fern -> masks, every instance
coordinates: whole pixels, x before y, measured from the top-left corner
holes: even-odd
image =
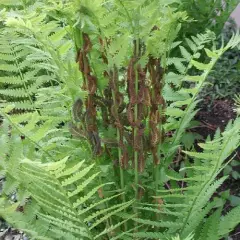
[[[210,201],[211,197],[219,186],[225,181],[227,177],[223,177],[217,180],[215,180],[220,171],[222,170],[224,161],[240,144],[240,136],[239,132],[240,126],[239,118],[232,122],[230,122],[223,133],[221,134],[217,131],[214,139],[203,144],[199,144],[203,149],[204,153],[190,152],[185,151],[185,153],[195,160],[195,164],[191,164],[178,172],[172,169],[166,173],[171,184],[178,186],[174,182],[184,182],[186,186],[185,188],[174,188],[159,190],[158,195],[153,198],[160,200],[162,204],[156,205],[140,207],[141,211],[146,213],[150,211],[161,216],[161,221],[153,221],[146,220],[142,219],[137,221],[147,225],[149,224],[153,226],[162,228],[163,227],[161,222],[164,221],[165,232],[166,236],[161,235],[162,232],[152,234],[150,233],[139,233],[139,237],[143,239],[149,237],[154,239],[159,237],[165,240],[169,234],[179,232],[182,240],[193,232],[193,229],[197,229],[200,224],[205,221],[205,223],[201,229],[201,234],[194,236],[198,239],[219,239],[234,228],[239,222],[236,218],[238,210],[238,207],[233,210],[223,219],[231,222],[222,231],[223,223],[220,219],[221,210],[218,210],[207,218],[207,216],[214,207],[215,203]],[[185,171],[186,177],[182,178],[181,171]],[[177,203],[181,203],[181,210]],[[215,233],[219,231],[219,235]],[[169,220],[173,221],[168,223]]]
[[[228,177],[218,177],[224,166],[224,161],[230,157],[240,143],[239,118],[230,122],[222,134],[218,129],[213,139],[208,138],[205,143],[200,143],[203,152],[196,152],[191,148],[181,152],[185,160],[180,169],[172,163],[176,156],[176,150],[182,149],[184,132],[189,128],[199,102],[198,96],[213,66],[225,51],[238,45],[240,41],[238,33],[233,36],[229,43],[218,49],[205,47],[214,41],[215,35],[210,31],[185,38],[186,44],[178,39],[183,24],[189,20],[185,12],[179,11],[179,0],[159,1],[122,1],[84,0],[80,1],[48,1],[40,2],[24,1],[21,5],[15,4],[14,13],[1,15],[1,20],[4,25],[0,47],[0,93],[2,98],[0,112],[4,120],[0,130],[0,173],[3,177],[4,185],[0,200],[0,214],[8,223],[25,232],[34,239],[141,239],[186,240],[219,239],[233,229],[238,223],[238,207],[220,219],[222,209],[216,210],[216,203],[212,196]],[[203,50],[209,61],[201,62]],[[10,0],[9,7],[14,5]]]
[[[215,233],[218,232],[218,227],[219,221],[221,214],[221,209],[218,210],[208,218],[204,225],[202,229],[203,229],[202,233],[199,239],[213,239],[218,239],[218,235]]]
[[[224,177],[216,182],[213,181],[221,169],[224,160],[231,154],[234,149],[233,148],[239,146],[239,118],[233,124],[229,122],[229,124],[222,136],[214,140],[213,142],[218,141],[218,148],[214,148],[215,150],[210,151],[206,150],[210,155],[214,151],[218,152],[218,158],[213,160],[212,164],[211,171],[206,174],[206,178],[198,191],[198,194],[192,199],[193,201],[186,217],[182,231],[183,236],[187,236],[193,228],[194,221],[193,220],[195,217],[197,212],[205,206],[214,192],[217,187],[224,181]],[[201,145],[205,150],[205,146],[210,145],[211,147],[212,142],[207,142],[206,145]],[[207,159],[205,157],[201,159]],[[188,201],[192,201],[189,198]],[[219,151],[220,149],[220,155]]]
[[[198,93],[200,92],[205,83],[206,79],[210,72],[213,68],[217,60],[221,57],[223,53],[229,49],[234,48],[239,42],[239,37],[237,33],[224,48],[223,46],[221,49],[212,51],[208,49],[205,50],[207,55],[211,60],[208,64],[204,64],[197,61],[192,58],[189,58],[190,55],[184,60],[189,61],[189,65],[184,71],[182,68],[182,72],[187,72],[190,68],[194,67],[198,70],[203,71],[202,75],[196,76],[192,76],[182,75],[180,79],[182,82],[187,81],[194,81],[195,86],[190,89],[186,89],[182,88],[174,93],[175,92],[170,93],[170,97],[171,96],[175,95],[174,102],[169,104],[170,107],[172,107],[171,112],[168,111],[169,121],[173,118],[180,118],[178,122],[174,126],[176,130],[173,136],[169,141],[169,148],[173,151],[170,150],[165,159],[166,163],[168,164],[172,161],[172,157],[174,153],[174,149],[181,143],[181,139],[183,134],[196,112],[195,108],[199,100],[197,100]],[[208,32],[206,35],[199,35],[198,38],[193,38],[196,44],[197,45],[193,45],[192,41],[188,42],[192,44],[189,45],[193,52],[194,50],[194,55],[196,55],[196,51],[203,48],[203,44],[210,40]],[[185,91],[185,98],[177,100],[177,96],[182,96],[181,93]],[[166,124],[166,130],[173,130],[173,128],[167,129],[168,125],[171,126],[171,124]],[[165,92],[166,99],[170,100],[168,96],[168,92]],[[169,91],[169,88],[165,88],[165,90]],[[180,109],[184,107],[184,112]],[[166,79],[167,83],[168,84],[168,79]]]
[[[26,203],[18,198],[18,202],[13,205],[9,202],[2,198],[1,208],[0,213],[8,222],[30,234],[37,239],[44,239],[44,236],[49,236],[45,239],[58,239],[62,237],[72,239],[93,239],[92,231],[100,224],[105,223],[110,218],[133,203],[133,201],[126,202],[106,209],[94,211],[93,205],[90,209],[88,205],[89,200],[96,197],[97,190],[107,184],[98,185],[94,186],[91,191],[89,188],[92,184],[83,180],[85,175],[93,171],[93,165],[89,168],[84,167],[84,161],[69,168],[67,162],[67,158],[54,163],[43,164],[23,158],[20,146],[24,144],[13,136],[11,140],[18,151],[11,152],[9,159],[4,161],[3,169],[8,185],[4,185],[4,193],[11,196],[12,191],[17,189],[18,195],[23,191],[28,191]],[[13,177],[18,184],[10,192],[9,188],[9,184]],[[112,225],[110,229],[104,231],[100,235],[108,234],[110,230],[118,227],[118,223],[116,226]],[[18,212],[17,209],[23,203],[24,212]],[[97,179],[97,174],[93,174],[90,178]],[[114,196],[104,199],[105,202],[111,200]],[[74,191],[81,185],[82,191]],[[74,171],[75,173],[74,178],[70,177]],[[95,206],[103,204],[102,200]],[[79,211],[79,209],[89,209],[86,211]],[[88,193],[84,193],[86,188],[88,188]],[[81,196],[80,201],[74,202]],[[19,142],[17,146],[16,141]],[[0,138],[3,139],[4,135]]]
[[[67,30],[59,27],[55,21],[48,22],[47,27],[43,25],[47,17],[34,11],[30,18],[19,11],[19,18],[6,18],[6,24],[7,26],[1,36],[1,46],[3,66],[7,69],[14,71],[13,73],[4,71],[0,79],[1,84],[0,92],[5,100],[1,105],[2,112],[19,132],[19,133],[27,138],[30,142],[34,142],[45,157],[57,159],[56,155],[64,157],[64,145],[68,150],[77,151],[77,141],[72,141],[67,127],[59,129],[59,124],[67,124],[72,118],[71,113],[66,109],[75,100],[76,96],[81,96],[83,100],[86,94],[76,87],[82,82],[77,71],[77,65],[66,63],[65,67],[67,71],[62,71],[62,62],[72,53],[71,49],[74,44],[66,38]],[[67,85],[60,92],[62,82]],[[23,67],[19,68],[15,67],[16,64]],[[14,106],[7,110],[9,105]],[[57,47],[59,52],[54,52]],[[48,152],[54,149],[52,153]]]
[[[219,236],[223,236],[227,234],[233,230],[239,223],[239,211],[240,207],[238,206],[232,210],[220,220],[219,224],[218,233]]]

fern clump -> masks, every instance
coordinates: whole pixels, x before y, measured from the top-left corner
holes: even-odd
[[[0,113],[3,118],[0,139],[0,171],[5,183],[0,200],[0,215],[10,224],[28,234],[34,239],[122,239],[205,240],[220,239],[228,234],[239,222],[239,206],[224,216],[212,196],[228,177],[219,177],[221,172],[240,144],[240,119],[231,120],[224,131],[217,130],[215,136],[199,144],[201,151],[196,152],[193,146],[185,148],[184,139],[196,113],[201,90],[207,83],[207,77],[220,57],[228,50],[236,47],[240,42],[239,33],[234,33],[230,41],[217,48],[214,43],[215,34],[209,31],[179,40],[183,24],[190,22],[187,14],[177,0],[165,1],[106,1],[100,0],[84,1],[39,1],[35,3],[29,0],[17,5],[12,2],[0,3],[7,7],[0,16],[3,27],[0,46],[0,88],[1,104]],[[181,161],[180,169],[174,162]]]

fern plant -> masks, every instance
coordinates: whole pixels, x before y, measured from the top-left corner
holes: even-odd
[[[0,215],[9,223],[29,234],[34,239],[179,239],[184,240],[221,239],[239,223],[239,206],[220,218],[221,210],[211,197],[226,179],[218,177],[227,162],[233,155],[240,142],[240,118],[230,122],[223,133],[218,130],[213,139],[208,138],[205,143],[199,144],[202,152],[184,149],[183,138],[197,111],[196,106],[200,101],[198,96],[215,64],[224,52],[237,46],[240,42],[239,33],[234,34],[229,42],[216,49],[214,42],[215,34],[210,31],[186,38],[183,43],[177,40],[183,24],[188,21],[187,13],[179,10],[181,6],[177,0],[161,1],[147,1],[95,0],[91,2],[83,1],[42,1],[35,3],[25,1],[17,6],[9,0],[8,8],[15,7],[14,14],[8,9],[0,15],[4,26],[0,51],[1,80],[0,91],[2,98],[0,112],[4,119],[1,129],[1,174],[5,181],[1,201]],[[174,163],[180,154],[184,156],[180,170]],[[209,60],[203,64],[200,60],[203,52]],[[176,57],[173,51],[177,49],[181,55]]]
[[[209,216],[209,212],[216,208],[215,202],[208,202],[212,195],[227,177],[214,180],[224,167],[224,161],[240,143],[239,131],[240,127],[240,122],[238,118],[233,123],[229,123],[222,135],[218,130],[213,140],[209,140],[204,144],[199,145],[204,149],[204,153],[186,152],[188,156],[195,159],[194,164],[189,161],[186,167],[179,171],[169,170],[166,175],[170,182],[170,189],[162,188],[158,190],[158,195],[153,197],[157,200],[155,204],[145,203],[139,203],[135,206],[146,218],[140,218],[130,211],[124,214],[119,213],[132,205],[134,200],[117,203],[123,193],[114,192],[107,188],[110,183],[103,183],[97,178],[100,172],[95,169],[94,164],[89,165],[84,162],[66,158],[56,162],[44,163],[35,160],[31,161],[25,158],[26,146],[19,136],[13,133],[8,137],[8,124],[3,123],[1,137],[1,155],[5,160],[1,162],[1,175],[5,176],[5,183],[1,200],[1,216],[16,227],[26,232],[36,239],[97,239],[107,235],[109,239],[126,239],[130,238],[147,239],[168,239],[179,232],[181,239],[188,239],[195,228],[194,239],[219,239],[233,229],[239,223],[239,206],[234,209],[220,220],[221,208]],[[121,225],[132,221],[140,225],[136,227],[132,226],[131,230],[120,232]],[[13,192],[17,192],[17,202],[12,202],[11,198],[7,200]],[[186,183],[184,187],[177,186],[180,181]],[[136,229],[140,230],[132,233]],[[185,174],[181,174],[184,170]]]
[[[72,118],[69,109],[76,95],[84,97],[85,93],[76,87],[81,83],[76,64],[68,62],[62,64],[67,58],[73,54],[71,50],[73,43],[67,37],[68,34],[67,29],[60,28],[56,21],[48,22],[46,15],[42,13],[38,14],[40,5],[30,5],[29,10],[32,14],[27,14],[19,10],[17,19],[11,16],[5,15],[2,20],[5,22],[6,26],[2,35],[2,41],[7,46],[2,46],[3,51],[10,51],[10,45],[16,45],[16,56],[11,52],[3,54],[2,64],[7,68],[16,69],[13,73],[5,71],[1,71],[1,101],[0,103],[3,108],[7,106],[6,111],[11,113],[11,119],[7,116],[12,123],[18,130],[21,135],[26,137],[29,141],[34,142],[44,153],[46,157],[58,159],[54,155],[59,153],[63,157],[66,152],[62,151],[65,146],[69,146],[63,143],[70,141],[73,145],[69,148],[75,151],[76,147],[76,142],[71,141],[67,124]],[[21,65],[25,61],[26,68],[18,69],[14,63],[17,59]],[[65,128],[59,128],[60,124],[66,124]]]
[[[99,173],[96,169],[94,171],[94,164],[88,165],[83,161],[68,164],[68,157],[56,162],[44,163],[36,161],[31,161],[23,157],[24,145],[18,135],[13,135],[9,138],[6,131],[1,134],[1,156],[8,154],[5,160],[1,162],[1,172],[6,178],[6,183],[4,186],[1,202],[2,209],[0,211],[2,216],[10,223],[29,234],[36,239],[96,239],[109,233],[124,223],[120,221],[114,226],[110,225],[110,220],[111,216],[123,210],[132,204],[133,200],[124,203],[116,204],[106,209],[102,207],[109,201],[117,198],[123,193],[112,194],[108,197],[103,198],[99,192],[99,200],[96,200],[96,193],[105,186],[114,183],[99,183],[98,177]],[[17,190],[17,202],[13,203],[6,201],[8,196]],[[103,223],[109,228],[96,233],[95,229]],[[9,153],[6,151],[10,145]],[[7,125],[2,127],[7,128]]]

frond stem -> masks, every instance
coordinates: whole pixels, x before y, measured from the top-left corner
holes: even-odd
[[[118,78],[117,70],[116,66],[112,67],[114,68],[112,72],[112,80],[115,87],[115,90],[113,87],[111,90],[113,99],[113,103],[115,114],[115,115],[118,119],[115,120],[119,121],[118,110],[117,95],[116,97],[115,91],[118,91],[118,87],[117,85],[118,81],[117,77]],[[125,188],[124,177],[123,167],[122,160],[122,150],[120,146],[118,148],[118,159],[119,163],[120,179],[120,183],[121,189],[123,192]],[[117,142],[120,143],[120,138],[121,138],[120,134],[120,130],[117,126]],[[122,199],[124,203],[126,202],[126,198],[124,193],[122,196]],[[127,222],[125,222],[124,224],[125,232],[127,229]]]
[[[135,149],[134,154],[134,162],[135,184],[135,195],[136,201],[138,198],[138,153]],[[138,75],[137,66],[135,66],[135,91],[136,97],[138,94]],[[138,104],[135,104],[134,107],[134,119],[135,123],[137,122],[138,118]],[[136,57],[138,57],[139,53],[139,39],[136,39],[136,47],[135,45],[136,53]],[[137,127],[134,127],[134,128],[133,136],[134,142],[137,135]]]

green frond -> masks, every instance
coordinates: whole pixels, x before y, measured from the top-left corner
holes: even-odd
[[[238,114],[236,115],[240,115],[240,94],[238,95],[236,95],[234,99],[235,103],[235,106],[234,111]]]
[[[182,236],[184,238],[188,236],[188,235],[192,233],[193,229],[196,229],[203,220],[209,213],[213,208],[215,203],[211,202],[203,209],[199,210],[196,213],[195,211],[195,216],[191,219],[192,221],[187,223],[186,227],[184,224],[184,230],[183,228],[180,236]],[[181,223],[183,220],[185,219],[181,219]]]
[[[130,234],[126,234],[129,236],[133,238],[144,239],[155,239],[160,240],[158,239],[165,240],[167,239],[165,235],[162,233],[154,232],[150,232],[146,231],[148,232],[138,232]]]
[[[201,192],[201,198],[196,199],[195,204],[194,202],[194,207],[192,209],[192,214],[194,214],[194,211],[198,211],[198,209],[202,209],[209,201],[211,197],[214,193],[222,184],[227,178],[228,177],[223,177],[218,180],[217,179],[214,183],[209,186],[208,185],[204,186],[204,188]],[[188,217],[191,218],[191,215]]]
[[[93,237],[95,238],[93,239],[97,239],[102,236],[109,233],[114,232],[115,229],[117,229],[122,225],[131,219],[134,215],[131,216],[131,217],[118,223],[114,225],[112,225],[107,228],[97,235]]]
[[[180,47],[181,53],[184,58],[188,61],[190,61],[192,57],[191,53],[189,53],[187,49],[185,47],[181,46]]]
[[[225,51],[235,46],[239,43],[240,39],[238,34],[234,35],[227,45],[217,50],[206,50],[206,53],[210,60],[207,64],[197,61],[196,55],[200,50],[204,48],[204,44],[212,40],[210,32],[205,33],[207,34],[200,35],[200,34],[196,37],[192,37],[192,40],[186,39],[189,46],[193,52],[193,54],[190,58],[190,54],[186,48],[180,47],[181,52],[184,58],[184,60],[188,62],[188,65],[184,67],[181,60],[175,61],[178,66],[177,68],[180,74],[178,78],[179,78],[181,82],[186,81],[190,81],[195,83],[195,86],[188,89],[182,87],[180,91],[191,94],[183,100],[179,94],[174,94],[174,91],[169,87],[165,88],[166,93],[164,94],[166,97],[168,92],[170,96],[174,96],[174,101],[172,104],[170,101],[170,106],[174,107],[174,111],[171,112],[175,115],[169,115],[174,119],[181,117],[177,125],[173,120],[169,119],[173,123],[172,127],[168,122],[167,125],[171,128],[168,130],[174,130],[173,125],[176,130],[173,136],[170,140],[172,147],[179,145],[181,142],[182,136],[185,131],[188,127],[196,112],[195,108],[198,102],[197,98],[198,94],[201,90],[205,83],[207,77],[213,68],[215,64]],[[199,70],[202,71],[202,75],[192,76],[187,74],[189,70],[193,66]],[[165,158],[165,163],[170,163],[174,154],[170,151]],[[170,80],[170,83],[166,82],[167,86],[171,85],[171,78],[169,79],[169,74],[166,79],[166,80]],[[176,107],[181,111],[175,110]],[[183,112],[182,107],[184,107],[184,111]],[[181,62],[181,66],[179,65]]]
[[[130,202],[132,202],[131,200],[129,203],[123,203],[117,204],[113,206],[106,209],[104,209],[97,211],[93,214],[89,216],[88,216],[83,220],[86,222],[91,222],[98,217],[102,215],[105,216],[106,216],[107,212],[112,211],[114,211],[109,214],[116,214],[117,212],[117,210],[115,213],[115,209],[116,210],[119,208],[122,210],[121,206],[122,207],[126,205],[127,204],[127,206]]]
[[[62,164],[56,169],[52,170],[56,178],[59,178],[71,175],[73,174],[81,168],[85,161],[84,160],[80,162],[72,167],[71,167],[67,169],[63,169],[67,166],[64,164],[64,165]],[[68,157],[67,157],[65,161],[63,162],[65,163]]]
[[[240,222],[239,215],[240,217],[240,206],[238,206],[234,208],[224,216],[220,219],[218,233],[218,235],[222,237],[223,236],[227,234],[233,230]]]
[[[32,104],[29,100],[24,100],[22,101],[12,102],[2,103],[1,106],[4,107],[8,107],[6,106],[10,105],[14,106],[14,109],[19,110],[25,110],[29,111],[34,110],[34,106]]]
[[[204,64],[194,60],[193,61],[192,59],[191,64],[199,70],[202,71],[209,70],[207,69],[211,68],[211,65],[209,64]]]
[[[17,213],[18,217],[16,218],[16,212],[12,212],[8,211],[8,217],[4,214],[2,209],[0,212],[3,217],[19,228],[25,230],[31,234],[35,233],[38,239],[42,239],[38,236],[49,236],[53,239],[58,239],[64,236],[68,236],[72,239],[92,239],[90,231],[99,225],[106,222],[111,217],[122,211],[133,204],[133,200],[100,210],[94,211],[95,207],[109,201],[114,198],[118,197],[119,195],[110,197],[88,206],[87,201],[94,196],[98,189],[103,187],[107,184],[103,184],[93,188],[85,193],[86,181],[96,177],[98,173],[87,179],[84,178],[84,170],[83,163],[70,167],[64,167],[67,169],[62,169],[62,165],[67,165],[66,162],[67,158],[66,158],[58,162],[43,164],[25,159],[21,161],[21,159],[18,160],[17,169],[15,170],[9,167],[6,171],[7,173],[16,172],[16,177],[22,186],[22,187],[27,189],[31,198],[32,199],[27,201],[24,207],[24,213]],[[68,189],[67,185],[63,184],[58,180],[63,178],[68,179],[68,176],[77,171],[81,173],[76,180],[70,183],[69,184],[75,183],[77,190],[80,185],[85,195],[79,199],[78,206],[82,206],[83,210],[80,215],[78,214],[77,207],[68,195]],[[127,220],[125,220],[105,229],[98,237],[107,234],[112,230],[123,224]],[[77,182],[80,178],[85,180],[78,186]],[[83,213],[88,215],[83,221],[81,217]],[[93,171],[93,165],[85,172]],[[17,155],[13,155],[12,158],[16,159]],[[90,228],[86,226],[91,222]],[[75,191],[75,195],[79,194]],[[21,153],[21,148],[19,150]]]
[[[186,41],[188,45],[192,51],[193,52],[195,53],[198,49],[197,45],[190,39],[188,38],[186,38]]]
[[[237,119],[232,123],[230,122],[226,128],[225,132],[220,135],[216,133],[213,143],[217,142],[218,144],[212,145],[211,141],[201,145],[206,148],[204,153],[200,155],[196,154],[197,159],[199,157],[209,162],[210,161],[211,166],[204,176],[203,174],[204,172],[196,167],[194,170],[196,176],[202,175],[203,182],[201,184],[197,184],[198,188],[196,188],[196,195],[186,201],[191,201],[191,206],[187,211],[188,213],[184,221],[184,226],[182,230],[183,237],[190,233],[192,229],[196,227],[204,217],[204,211],[201,212],[201,218],[200,216],[199,209],[203,209],[207,204],[213,194],[216,190],[224,181],[228,177],[223,177],[215,181],[214,181],[220,170],[221,172],[223,162],[227,157],[231,155],[235,148],[239,145],[240,141],[239,130],[239,119]],[[195,158],[194,153],[191,153],[191,156]],[[214,153],[218,158],[212,157]],[[201,163],[204,165],[204,161]],[[205,208],[206,210],[209,205]],[[212,146],[209,148],[208,146]],[[194,190],[190,191],[190,193]],[[207,214],[207,210],[205,214]]]
[[[147,211],[161,214],[166,215],[172,216],[176,216],[178,217],[183,216],[183,214],[179,212],[174,212],[167,209],[160,210],[156,208],[146,207],[138,207],[136,208],[143,211]]]
[[[94,166],[94,164],[91,164],[91,165],[76,173],[62,182],[62,184],[61,182],[62,186],[66,186],[74,183],[83,178]]]
[[[131,220],[133,220],[138,223],[151,226],[154,227],[159,227],[174,228],[176,230],[181,228],[182,226],[182,224],[180,223],[164,221],[153,221],[146,219],[134,218]]]
[[[78,214],[81,215],[85,213],[98,206],[99,205],[103,204],[115,198],[117,198],[123,194],[124,193],[119,193],[121,194],[114,195],[112,196],[99,201],[100,202],[98,202],[91,204],[86,208],[79,210]]]
[[[114,210],[113,211],[109,213],[104,215],[103,217],[98,220],[92,225],[91,226],[89,229],[91,230],[93,229],[100,224],[105,221],[112,216],[118,213],[119,212],[124,211],[122,210],[126,209],[133,204],[135,200],[130,200],[130,201],[120,204],[119,203],[118,209]]]
[[[194,238],[194,234],[191,234],[189,235],[185,238],[182,240],[193,240]],[[181,240],[179,234],[177,237],[173,237],[172,240]]]
[[[182,194],[166,194],[162,195],[154,196],[154,198],[159,199],[165,199],[169,202],[172,203],[170,202],[174,202],[174,200],[178,199],[182,200],[180,199],[185,199],[185,197],[187,197]],[[195,195],[188,195],[189,197],[193,197]]]
[[[83,191],[87,186],[89,184],[96,179],[96,178],[99,174],[100,172],[94,174],[88,178],[85,179],[87,180],[84,180],[82,184],[78,185],[77,189],[73,191],[68,193],[68,196],[71,197],[72,197]]]
[[[202,228],[202,231],[199,240],[205,240],[203,239],[210,240],[219,240],[219,238],[218,234],[216,234],[218,231],[220,218],[221,216],[221,209],[220,209],[216,211],[209,217],[208,217]]]
[[[76,208],[82,205],[98,192],[98,190],[107,185],[112,184],[114,183],[106,183],[104,184],[98,185],[98,186],[90,190],[85,196],[80,198],[75,202],[73,204],[74,207]]]
[[[136,233],[137,229],[138,229],[144,225],[141,225],[136,227],[130,229],[130,230],[123,232],[122,232],[116,236],[111,238],[111,240],[117,240],[119,239],[124,240],[128,240],[132,239],[132,237],[128,237],[128,234],[135,231]]]

